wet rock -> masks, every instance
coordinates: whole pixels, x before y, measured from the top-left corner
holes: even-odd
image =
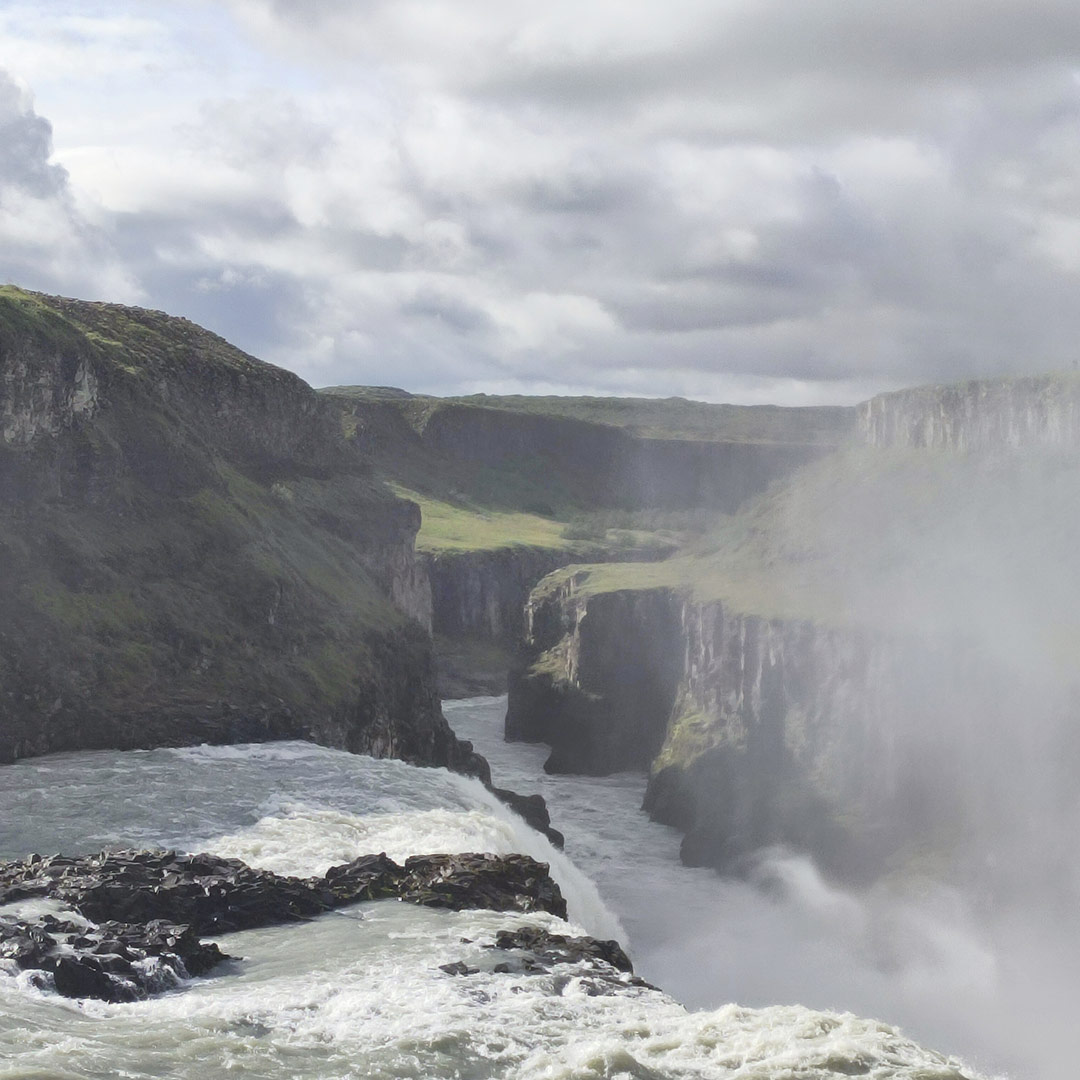
[[[331,867],[323,879],[336,905],[390,898],[399,896],[405,873],[404,868],[387,857],[385,853],[361,856],[349,863]]]
[[[46,915],[36,922],[0,920],[0,959],[12,961],[19,970],[47,972],[52,976],[52,987],[63,996],[80,998],[89,997],[112,1002],[129,1002],[175,986],[182,980],[205,972],[225,958],[216,944],[202,943],[189,926],[178,926],[158,920],[145,925],[108,922],[92,927]]]
[[[566,905],[558,886],[550,877],[547,866],[523,855],[498,856],[489,854],[463,853],[413,856],[401,867],[383,854],[364,856],[348,864],[332,867],[322,880],[337,904],[397,896],[417,904],[459,910],[481,908],[499,911],[545,911],[566,918]]]
[[[613,940],[600,940],[590,937],[572,937],[550,933],[537,926],[526,926],[514,931],[499,931],[494,947],[503,950],[517,949],[526,951],[549,964],[591,962],[603,962],[622,972],[633,973],[631,962],[619,944]]]
[[[488,789],[501,801],[526,821],[532,827],[545,835],[557,849],[563,850],[565,838],[561,832],[552,828],[550,824],[550,815],[543,796],[536,794],[525,796],[511,790],[492,786]]]
[[[479,968],[471,967],[461,961],[457,962],[439,965],[439,969],[448,974],[452,975],[467,976],[479,973]]]
[[[498,931],[495,942],[483,947],[510,954],[507,959],[491,964],[483,964],[483,969],[495,974],[525,975],[532,977],[548,977],[549,992],[558,995],[573,982],[588,996],[605,996],[624,992],[629,988],[654,990],[658,989],[634,975],[631,962],[617,942],[584,936],[574,937],[552,933],[538,926],[525,925],[515,930]],[[452,974],[474,974],[478,970],[464,961],[440,965],[440,970]]]
[[[162,921],[190,926],[196,934],[218,934],[314,917],[335,905],[321,882],[291,878],[252,868],[239,861],[212,856],[140,851],[112,852],[77,858],[54,857],[5,864],[0,869],[0,903],[43,895],[63,901],[94,922],[111,920],[129,924]]]
[[[120,1002],[134,1000],[175,987],[182,979],[203,974],[226,958],[216,944],[201,942],[199,937],[307,919],[351,903],[390,898],[456,910],[472,908],[522,912],[545,911],[565,918],[566,904],[546,865],[522,855],[459,854],[415,856],[401,866],[383,854],[366,855],[330,870],[323,878],[298,879],[252,868],[239,860],[164,851],[119,851],[79,857],[37,856],[0,865],[0,903],[47,897],[67,904],[86,921],[44,915],[31,922],[0,919],[0,958],[19,969],[50,973],[58,994]]]
[[[462,853],[463,854],[414,856],[405,861],[407,880],[401,898],[417,903],[456,910],[483,908],[498,911],[546,911],[561,918],[567,918],[566,903],[558,886],[550,876],[547,865],[521,854],[501,855]]]

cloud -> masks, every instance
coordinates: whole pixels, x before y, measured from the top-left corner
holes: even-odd
[[[67,173],[62,167],[50,163],[52,144],[52,130],[49,122],[35,113],[26,92],[5,72],[0,71],[0,185],[37,198],[47,198],[61,193],[67,185]]]
[[[76,291],[135,300],[142,296],[126,270],[113,259],[106,239],[76,207],[66,169],[52,161],[52,129],[50,123],[35,111],[30,93],[0,68],[0,251],[4,252],[0,272],[4,280],[51,291]]]
[[[788,400],[847,399],[878,387],[1071,365],[1080,319],[1072,300],[1080,270],[1080,87],[1072,71],[1080,29],[1066,3],[990,0],[976,12],[957,0],[928,5],[730,0],[527,5],[519,0],[372,0],[368,3],[174,0],[154,6],[81,0],[42,30],[32,17],[0,16],[29,63],[59,147],[50,155],[48,123],[16,84],[0,84],[0,117],[13,127],[0,152],[4,198],[23,200],[18,215],[4,211],[0,273],[51,288],[106,290],[205,321],[246,348],[318,382],[395,381],[417,390],[552,387],[761,400],[769,386]],[[87,59],[82,79],[60,77],[48,58],[68,56],[74,39]]]

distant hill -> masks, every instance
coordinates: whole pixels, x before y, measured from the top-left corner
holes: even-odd
[[[369,400],[394,400],[404,404],[407,415],[418,417],[442,405],[452,403],[516,413],[567,418],[622,428],[638,438],[728,442],[809,444],[831,446],[840,443],[852,433],[855,418],[854,409],[840,406],[788,407],[769,405],[746,406],[708,403],[676,397],[664,398],[541,396],[479,394],[456,397],[437,398],[384,387],[343,386],[326,388],[321,392]]]

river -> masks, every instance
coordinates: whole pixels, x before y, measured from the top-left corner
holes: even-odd
[[[918,1080],[960,1080],[980,1073],[921,1047],[884,1023],[828,1009],[847,1006],[838,988],[854,954],[837,927],[867,916],[860,903],[829,889],[812,874],[768,898],[757,885],[724,886],[714,875],[677,864],[677,835],[639,814],[642,777],[618,776],[603,780],[542,777],[540,749],[501,743],[502,698],[448,704],[449,722],[491,756],[497,782],[544,793],[568,844],[561,855],[474,782],[446,772],[356,756],[302,743],[66,754],[16,763],[0,771],[0,856],[152,845],[211,851],[283,873],[312,874],[366,852],[385,851],[394,858],[432,851],[522,851],[547,861],[569,900],[570,927],[551,916],[439,911],[388,901],[360,905],[304,924],[226,935],[219,942],[237,961],[160,997],[125,1005],[63,1000],[0,962],[0,1079],[107,1078],[318,1080],[359,1077],[690,1080],[815,1080],[840,1074]],[[636,988],[594,997],[583,979],[494,973],[486,945],[499,929],[528,924],[627,940],[640,973],[668,992]],[[768,873],[778,878],[807,876],[807,863],[777,854]],[[461,960],[482,970],[469,978],[449,976],[438,965]]]

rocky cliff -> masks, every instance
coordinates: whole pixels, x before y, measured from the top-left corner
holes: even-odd
[[[506,731],[507,739],[548,742],[553,750],[544,768],[550,772],[578,772],[602,775],[615,771],[648,768],[661,746],[679,677],[678,598],[669,590],[621,590],[588,597],[579,594],[579,585],[588,578],[588,570],[555,576],[536,590],[526,606],[527,660],[511,671]]]
[[[425,552],[418,557],[430,584],[432,610],[431,625],[433,633],[442,636],[475,636],[515,644],[523,634],[525,604],[534,585],[543,577],[572,558],[572,552],[528,547],[508,547],[488,550],[456,552]]]
[[[678,530],[719,510],[732,510],[777,478],[849,438],[852,410],[746,408],[670,400],[478,397],[474,399],[435,399],[383,388],[352,387],[325,391],[343,408],[357,442],[363,446],[381,475],[424,505],[419,563],[396,573],[395,600],[436,636],[444,695],[502,691],[509,654],[522,636],[522,611],[530,589],[550,570],[573,562],[662,558],[674,551]]]
[[[848,881],[865,881],[903,865],[945,865],[956,874],[985,877],[995,869],[1026,867],[1032,882],[1049,868],[1025,863],[1043,842],[1025,831],[1069,799],[1070,777],[1080,760],[1070,718],[1078,703],[1066,693],[1051,695],[1015,673],[1006,671],[970,640],[887,636],[869,628],[749,615],[666,588],[589,593],[588,569],[543,582],[530,602],[530,655],[511,679],[506,738],[550,743],[548,770],[598,774],[638,767],[650,771],[645,806],[652,816],[685,832],[681,855],[687,863],[738,871],[755,852],[775,844],[810,852],[827,871]]]
[[[856,430],[859,441],[874,447],[917,448],[963,451],[1000,450],[1036,447],[1080,447],[1080,376],[1047,375],[1034,377],[978,381],[949,386],[929,386],[880,395],[857,406]]]
[[[1080,896],[1080,867],[1051,850],[1055,837],[1073,834],[1080,821],[1074,776],[1080,765],[1080,685],[1074,661],[1080,626],[1077,383],[1050,377],[910,391],[877,398],[858,409],[862,444],[809,464],[716,526],[678,557],[656,566],[589,567],[550,575],[530,598],[530,647],[511,681],[507,736],[551,743],[550,769],[591,773],[644,765],[650,772],[646,805],[655,816],[683,830],[685,860],[731,869],[768,844],[785,844],[811,853],[835,874],[854,879],[921,862],[949,873],[1053,892],[1063,880]]]
[[[435,764],[468,764],[468,749],[459,745],[439,712],[428,635],[392,603],[417,604],[412,542],[420,522],[416,506],[396,498],[373,477],[369,460],[339,409],[290,373],[263,364],[185,320],[149,311],[46,297],[7,287],[0,294],[0,761],[59,750],[304,737],[347,749]]]

